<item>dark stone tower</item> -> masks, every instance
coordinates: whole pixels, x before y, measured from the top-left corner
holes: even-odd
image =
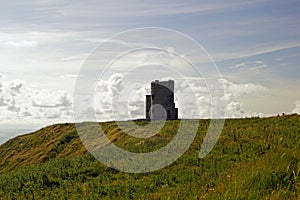
[[[156,80],[152,82],[151,83],[151,95],[146,95],[146,119],[149,120],[173,119],[178,119],[178,108],[175,108],[174,97],[174,82],[173,80],[165,81],[160,81]]]

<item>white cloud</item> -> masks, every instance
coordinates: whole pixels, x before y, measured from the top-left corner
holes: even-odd
[[[265,114],[259,112],[251,111],[251,109],[244,106],[239,100],[240,97],[248,97],[251,99],[253,94],[268,91],[268,88],[263,87],[262,85],[251,83],[240,84],[231,82],[231,81],[224,79],[219,79],[220,83],[224,86],[225,94],[224,93],[225,105],[225,116],[223,117],[230,118],[244,117],[259,116],[264,116]],[[177,88],[177,94],[181,93],[185,94],[179,97],[185,102],[183,103],[189,105],[188,99],[191,99],[191,96],[195,95],[198,106],[197,110],[195,106],[190,107],[188,111],[191,118],[211,118],[211,111],[216,105],[211,101],[211,97],[207,87],[203,79],[192,79],[188,81],[194,93],[195,94],[183,93],[187,86],[182,85],[181,87]]]
[[[259,60],[252,62],[250,61],[246,62],[242,62],[235,65],[234,66],[233,68],[237,69],[246,70],[255,70],[267,68],[267,66],[263,61]]]
[[[122,81],[123,75],[118,73],[112,75],[107,79],[109,80],[100,80],[97,84],[97,86],[100,92],[108,93],[106,94],[109,96],[111,96],[120,91],[123,87]]]
[[[72,121],[72,103],[71,96],[64,91],[60,90],[55,91],[41,90],[30,87],[27,83],[21,80],[15,79],[16,80],[0,81],[0,102],[1,120],[32,119],[43,121],[47,121],[52,120],[57,121],[61,120],[66,121]],[[84,104],[86,117],[96,113],[96,119],[102,121],[118,119],[127,119],[144,118],[145,112],[145,95],[150,93],[150,83],[145,84],[141,82],[126,82],[124,78],[124,74],[113,74],[106,80],[100,80],[97,85],[95,96],[95,105],[90,105]],[[204,79],[197,79],[193,78],[186,81],[179,80],[175,80],[175,102],[183,118],[209,118],[214,105],[211,101],[209,92],[205,84]],[[248,109],[244,108],[242,104],[238,102],[237,98],[244,95],[250,95],[259,91],[268,90],[262,86],[252,83],[240,84],[234,83],[224,79],[219,82],[225,85],[225,99],[227,103],[226,108],[226,117],[236,117],[255,116],[258,114]]]
[[[124,74],[117,73],[112,75],[106,80],[100,80],[97,85],[95,96],[95,110],[96,118],[101,121],[108,120],[121,120],[130,119],[145,118],[145,95],[150,93],[150,82],[146,85],[141,82],[136,82],[129,80],[125,78]]]
[[[61,75],[60,78],[69,78],[74,79],[78,78],[78,74],[64,74],[66,75]]]
[[[98,81],[96,90],[95,91],[94,110],[93,112],[93,108],[89,109],[85,111],[88,116],[88,112],[92,112],[92,114],[95,113],[97,120],[102,121],[108,120],[121,119],[128,118],[128,115],[124,116],[124,112],[123,112],[124,108],[120,109],[119,110],[120,107],[125,105],[124,95],[123,91],[122,91],[124,87],[128,87],[128,85],[125,86],[122,79],[124,75],[122,74],[117,73],[112,75],[106,80],[102,80]],[[111,112],[113,111],[117,112],[115,113]],[[120,113],[123,113],[121,117]],[[116,101],[118,102],[112,102],[114,101],[112,100]]]
[[[23,87],[24,83],[25,82],[19,79],[14,79],[16,80],[11,80],[6,82],[6,86],[9,92],[12,96],[14,96],[20,93],[20,89]]]
[[[62,40],[66,40],[71,37],[76,37],[80,36],[78,32],[57,31],[53,32],[51,31],[47,32],[39,31],[25,31],[15,30],[17,31],[5,32],[0,32],[0,44],[2,44],[13,47],[17,47],[30,48],[38,46],[42,44],[58,43]]]
[[[39,120],[40,123],[44,123],[50,119],[58,122],[62,120],[64,121],[67,120],[72,121],[71,114],[71,106],[72,104],[70,95],[63,91],[53,91],[41,90],[30,87],[25,81],[17,79],[0,82],[0,121],[4,122],[19,120],[29,120],[28,124],[32,120]]]
[[[243,104],[244,103],[239,102],[239,98],[242,97],[249,97],[249,99],[253,98],[252,96],[255,94],[263,92],[267,92],[269,89],[261,85],[252,83],[238,84],[225,79],[221,79],[220,82],[224,85],[225,91],[225,100],[227,104],[226,108],[225,113],[226,118],[235,118],[244,117],[259,116],[263,116],[268,115],[260,112],[258,112],[252,111],[251,108],[245,108]]]
[[[150,93],[150,81],[148,84],[138,83],[129,83],[122,80],[124,78],[122,74],[114,74],[107,79],[99,81],[95,101],[96,114],[98,115],[98,119],[103,120],[113,120],[115,116],[121,119],[129,119],[144,118],[145,112],[145,95]],[[202,78],[196,79],[194,78],[187,81],[179,80],[175,80],[175,102],[177,107],[179,107],[179,116],[182,118],[211,118],[211,112],[215,105],[211,101],[211,97],[205,82]],[[224,79],[219,81],[224,85],[225,89],[226,111],[226,117],[248,117],[252,116],[263,115],[262,113],[252,112],[250,108],[245,108],[242,103],[238,101],[238,97],[244,96],[251,95],[258,92],[266,91],[268,89],[258,84],[251,83],[241,84],[234,83]],[[115,113],[110,112],[114,110]],[[166,78],[167,81],[170,78]]]
[[[243,108],[243,105],[242,104],[238,102],[233,102],[233,101],[229,103],[228,104],[226,108],[226,117],[232,118],[243,117],[244,117],[246,113]]]
[[[2,73],[0,73],[0,79],[3,78],[7,77]]]
[[[248,44],[251,45],[251,48],[244,48],[244,46],[235,46],[235,49],[230,49],[232,50],[226,51],[221,49],[222,51],[219,50],[215,52],[211,52],[213,56],[215,61],[221,61],[233,59],[240,59],[245,58],[252,57],[269,53],[286,50],[294,48],[299,48],[300,46],[300,41],[298,40],[294,40],[294,41],[278,43],[278,42],[263,44],[259,44],[255,46],[252,44]]]
[[[137,85],[135,90],[130,93],[128,101],[128,114],[132,119],[137,118],[145,118],[145,96],[148,94],[150,94],[150,84],[146,86],[141,85],[139,86]]]
[[[242,62],[244,63],[239,63],[234,66],[235,68],[239,68],[244,67],[249,63],[247,62]]]
[[[264,64],[264,62],[260,60],[254,62],[257,64]]]
[[[245,109],[243,104],[240,102],[238,102],[232,101],[228,103],[226,107],[226,118],[238,118],[249,117],[264,116],[264,114],[262,113],[253,112],[253,111]]]
[[[295,113],[300,114],[300,101],[296,101],[295,103],[295,107],[292,112],[293,113]]]
[[[70,97],[66,92],[62,91],[57,91],[51,92],[44,90],[35,90],[34,92],[33,90],[32,100],[32,104],[34,107],[51,108],[64,107],[68,107],[72,105],[70,98]]]
[[[31,48],[36,47],[40,44],[36,41],[25,40],[22,40],[18,41],[8,41],[4,43],[8,46],[19,48]]]
[[[265,91],[268,89],[261,85],[252,83],[241,84],[237,84],[229,81],[225,79],[220,79],[219,81],[224,85],[225,89],[225,99],[228,100],[233,99],[231,98],[236,98],[243,95],[247,95],[252,93]]]

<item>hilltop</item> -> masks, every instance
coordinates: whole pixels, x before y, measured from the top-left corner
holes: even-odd
[[[22,135],[8,141],[0,146],[0,199],[53,199],[57,198],[68,199],[117,199],[121,198],[128,199],[136,198],[141,199],[258,199],[297,199],[300,194],[300,115],[287,115],[278,117],[262,118],[230,119],[226,120],[222,134],[217,144],[210,154],[203,159],[197,157],[210,120],[201,120],[197,136],[188,151],[175,162],[166,168],[149,173],[141,174],[132,174],[116,171],[100,163],[91,156],[81,142],[74,125],[70,123],[51,125],[30,134]],[[172,139],[178,128],[180,120],[167,121],[162,130],[156,135],[148,139],[139,139],[126,135],[120,130],[115,122],[109,122],[99,123],[107,135],[116,145],[133,152],[149,152],[164,146]],[[140,125],[145,125],[146,121],[136,121]]]

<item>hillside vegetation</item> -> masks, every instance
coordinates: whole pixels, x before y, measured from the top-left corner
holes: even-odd
[[[153,199],[300,199],[300,115],[287,115],[278,117],[262,118],[232,119],[226,120],[222,134],[218,142],[209,155],[202,159],[198,159],[198,154],[209,124],[209,120],[201,120],[197,136],[188,151],[175,162],[169,166],[157,171],[143,174],[133,174],[116,171],[100,163],[90,155],[82,144],[77,134],[74,124],[59,124],[46,127],[33,133],[16,137],[0,146],[0,199]],[[123,133],[114,122],[99,123],[107,135],[117,146],[133,152],[149,152],[166,145],[176,134],[180,121],[175,119],[174,121],[167,121],[163,129],[156,135],[148,139],[142,139],[134,138]],[[140,125],[146,125],[146,121],[136,121]]]

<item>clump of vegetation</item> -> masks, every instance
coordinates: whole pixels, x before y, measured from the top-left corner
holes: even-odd
[[[294,115],[286,115],[277,117],[264,118],[231,119],[226,121],[221,137],[215,147],[209,155],[202,159],[197,157],[210,120],[201,120],[197,136],[188,151],[175,162],[169,166],[160,170],[143,174],[131,174],[117,171],[107,167],[96,160],[89,154],[81,143],[73,124],[62,124],[50,126],[31,134],[17,137],[0,146],[0,199],[127,199],[262,199],[297,199],[300,195],[300,116]],[[148,139],[138,139],[124,134],[114,122],[99,123],[107,135],[116,145],[133,152],[146,152],[158,149],[168,143],[176,133],[180,120],[167,121],[163,129],[155,136]],[[144,121],[138,121],[137,124],[145,125]]]

